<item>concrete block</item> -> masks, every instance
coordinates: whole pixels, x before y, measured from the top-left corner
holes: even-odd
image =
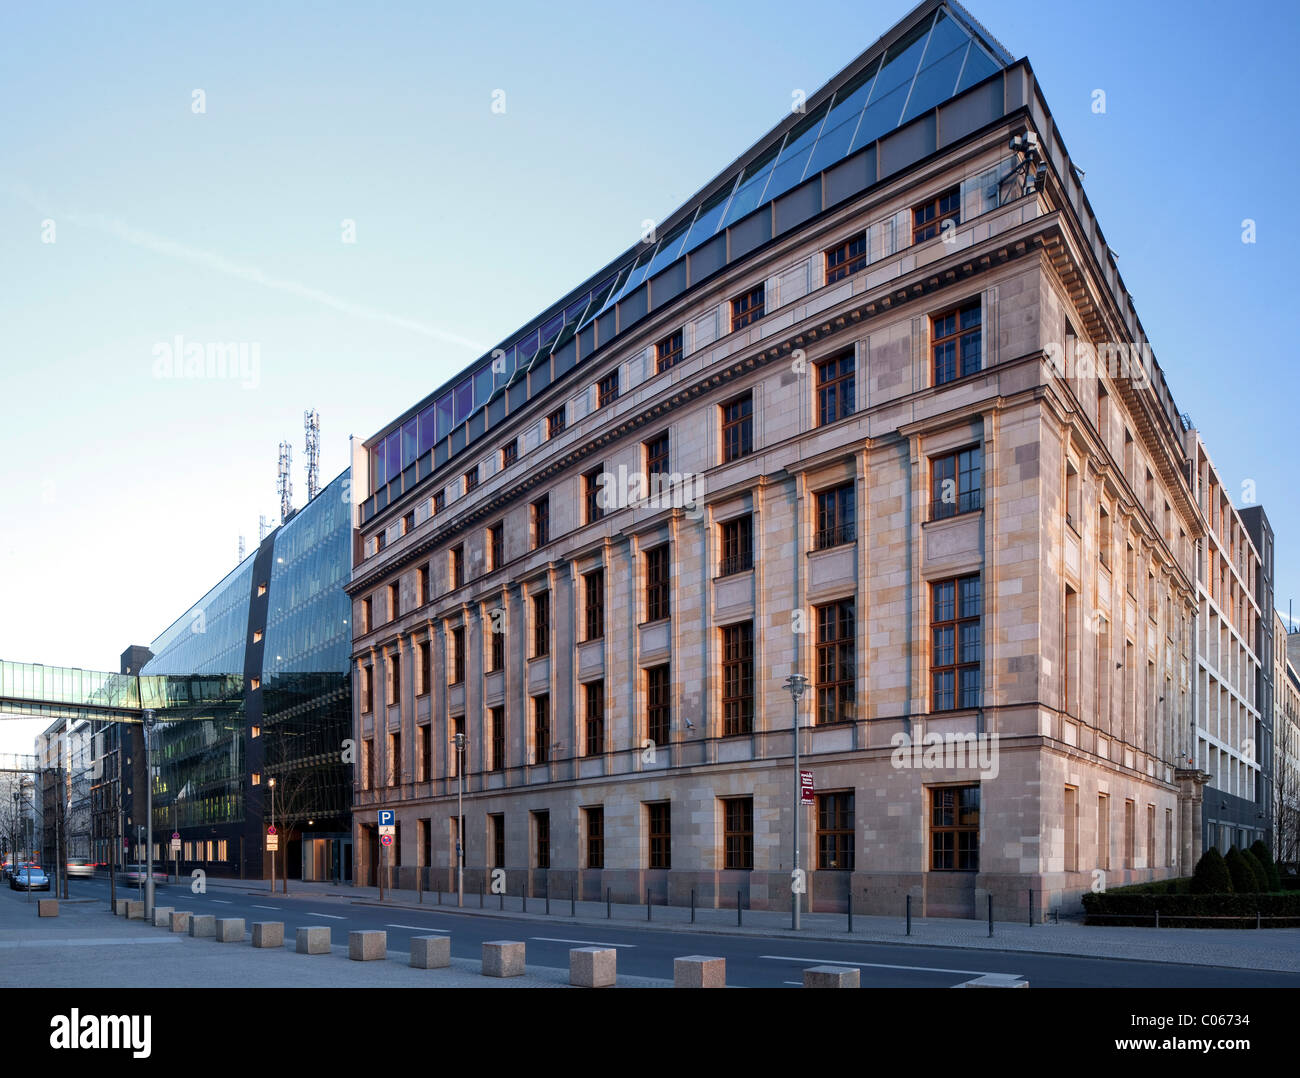
[[[296,951],[300,954],[331,954],[331,931],[329,926],[308,926],[296,928]]]
[[[284,922],[254,922],[251,927],[252,937],[252,947],[257,948],[282,948],[284,941]]]
[[[349,959],[356,961],[366,961],[385,960],[387,935],[385,930],[359,930],[349,932]]]
[[[446,968],[450,966],[450,938],[446,936],[424,936],[411,938],[411,948],[410,967],[423,969]]]
[[[185,933],[189,931],[189,927],[191,916],[190,911],[173,911],[170,915],[170,931],[174,933]]]
[[[856,967],[829,965],[821,965],[804,969],[803,975],[803,988],[860,988],[860,970]]]
[[[243,918],[221,918],[216,920],[216,941],[220,943],[233,942],[242,942],[244,938],[245,923]]]
[[[128,900],[127,905],[127,911],[126,915],[128,919],[144,919],[145,904],[143,900]]]
[[[674,958],[674,988],[725,988],[725,958],[699,955]]]
[[[59,913],[58,899],[40,899],[38,902],[38,917],[57,917]]]
[[[119,898],[115,900],[114,911],[114,915],[125,917],[128,911],[128,904],[130,900],[123,898]]]
[[[485,941],[482,946],[482,975],[503,978],[523,975],[525,971],[525,943],[521,941],[511,941]]]
[[[612,948],[586,947],[570,949],[570,984],[574,986],[593,988],[612,987],[616,985],[616,950]]]
[[[189,920],[189,935],[196,938],[215,937],[215,915],[196,914],[191,916]]]
[[[173,907],[162,907],[156,906],[154,910],[154,922],[155,927],[169,927],[171,922],[171,915],[174,909]]]

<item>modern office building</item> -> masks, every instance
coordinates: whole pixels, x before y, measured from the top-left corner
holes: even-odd
[[[1274,856],[1280,862],[1300,866],[1300,672],[1300,633],[1288,633],[1286,624],[1274,611],[1274,710],[1273,796]]]
[[[1256,605],[1256,624],[1254,636],[1254,650],[1258,661],[1255,700],[1259,718],[1254,740],[1254,752],[1259,765],[1257,777],[1255,829],[1264,832],[1258,836],[1271,846],[1274,842],[1275,776],[1275,701],[1276,697],[1275,650],[1279,645],[1274,631],[1274,575],[1275,539],[1271,524],[1262,505],[1248,504],[1239,509],[1239,516],[1255,550],[1253,591]]]
[[[502,867],[510,891],[652,901],[789,908],[800,868],[812,908],[900,912],[907,894],[919,914],[972,915],[990,896],[1000,912],[1075,907],[1086,889],[1189,872],[1202,847],[1201,791],[1191,704],[1197,544],[1205,527],[1189,481],[1187,433],[1028,59],[1015,59],[958,4],[925,0],[637,244],[612,260],[451,381],[415,402],[354,451],[354,730],[361,747],[354,806],[360,880],[372,883],[382,865],[375,810],[396,810],[395,879],[410,887],[418,869],[447,888],[461,831],[469,890]],[[812,802],[795,809],[794,714]],[[786,690],[790,674],[808,679],[801,698]]]
[[[155,854],[186,873],[197,867],[214,874],[262,878],[272,871],[264,840],[272,819],[272,779],[275,784],[275,823],[280,838],[277,871],[309,879],[348,879],[351,873],[350,762],[349,600],[343,589],[349,574],[350,471],[345,471],[267,537],[254,552],[171,625],[150,646],[151,655],[137,671],[143,676],[168,675],[168,685],[181,686],[191,678],[197,688],[192,706],[173,705],[157,713],[152,760],[155,766],[154,811]],[[173,831],[181,834],[181,853],[173,858],[167,839]],[[224,680],[235,686],[232,694],[213,692],[213,686]]]

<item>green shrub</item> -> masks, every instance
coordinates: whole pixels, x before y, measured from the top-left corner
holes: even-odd
[[[1261,863],[1266,873],[1268,881],[1268,891],[1273,892],[1278,892],[1282,890],[1280,873],[1268,845],[1261,840],[1256,840],[1249,850]]]
[[[1271,889],[1267,873],[1264,867],[1251,850],[1245,849],[1241,851],[1242,858],[1256,878],[1256,893],[1268,893]]]
[[[1234,892],[1233,881],[1223,858],[1214,846],[1207,849],[1196,865],[1189,889],[1192,894],[1226,894]]]
[[[1233,845],[1223,859],[1230,876],[1233,892],[1240,894],[1258,893],[1258,878],[1238,848]]]
[[[1255,928],[1257,916],[1273,919],[1261,921],[1263,927],[1300,927],[1300,892],[1272,895],[1236,894],[1205,894],[1163,895],[1147,893],[1122,893],[1116,891],[1082,895],[1082,901],[1087,917],[1086,924],[1153,926],[1157,912],[1161,927]]]

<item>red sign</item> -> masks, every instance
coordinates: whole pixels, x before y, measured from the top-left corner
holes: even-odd
[[[815,803],[815,793],[813,772],[809,771],[800,771],[800,803],[803,805],[810,805]]]
[[[267,835],[275,835],[278,833],[276,827],[272,825],[268,827]]]
[[[393,836],[385,834],[381,836],[380,841],[383,846],[388,847],[393,844]]]
[[[173,841],[179,841],[181,836],[180,837],[179,832],[173,832],[171,837]]]

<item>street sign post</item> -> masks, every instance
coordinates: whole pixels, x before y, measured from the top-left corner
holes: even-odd
[[[395,810],[378,810],[378,829],[380,837],[381,849],[379,872],[379,899],[382,903],[384,897],[384,879],[387,867],[387,851],[392,845],[395,833]]]

